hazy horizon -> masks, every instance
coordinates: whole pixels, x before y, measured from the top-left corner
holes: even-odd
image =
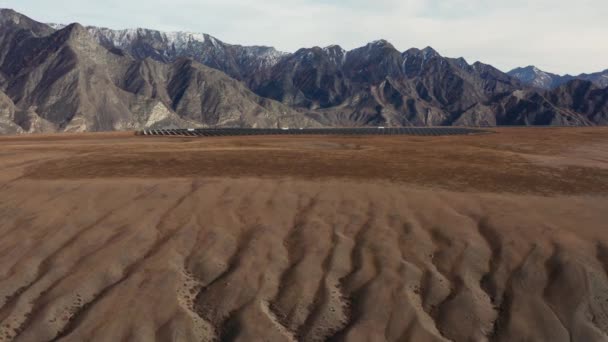
[[[608,33],[608,25],[602,23],[604,13],[608,12],[608,3],[596,0],[583,0],[575,4],[561,0],[512,1],[488,4],[480,0],[467,1],[461,0],[444,1],[434,0],[381,0],[371,5],[359,0],[344,2],[325,0],[268,1],[262,4],[247,0],[209,0],[200,2],[192,0],[178,0],[171,3],[157,0],[123,2],[114,0],[102,2],[89,1],[59,0],[50,3],[39,0],[0,0],[0,7],[13,9],[38,21],[49,23],[66,23],[78,22],[84,25],[102,26],[114,29],[145,28],[167,31],[182,31],[206,33],[231,44],[272,46],[282,51],[291,52],[303,47],[339,45],[348,50],[378,39],[386,39],[401,51],[414,47],[420,48],[431,46],[444,56],[463,57],[470,63],[479,61],[490,64],[506,72],[514,68],[534,65],[547,72],[576,75],[601,71],[608,68],[604,57],[608,52],[608,45],[599,43]]]

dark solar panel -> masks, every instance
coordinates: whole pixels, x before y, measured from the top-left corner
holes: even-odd
[[[489,133],[490,131],[480,129],[472,128],[434,127],[401,127],[399,128],[330,128],[276,129],[236,128],[213,128],[191,129],[155,129],[145,130],[135,133],[139,135],[164,136],[201,136],[205,137],[224,136],[265,135],[407,135],[430,136],[455,135],[460,135],[484,133]]]

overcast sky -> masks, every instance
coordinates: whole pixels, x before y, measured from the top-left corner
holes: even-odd
[[[323,46],[338,44],[348,50],[381,38],[389,41],[402,51],[412,47],[422,48],[430,45],[443,55],[450,57],[464,57],[471,63],[478,60],[507,71],[515,67],[533,64],[549,72],[577,74],[608,69],[608,0],[378,0],[372,1],[352,0],[104,0],[0,0],[0,7],[12,8],[38,21],[65,23],[78,22],[82,24],[119,28],[143,27],[171,31],[187,31],[208,33],[228,43],[268,45],[290,52],[302,47]]]

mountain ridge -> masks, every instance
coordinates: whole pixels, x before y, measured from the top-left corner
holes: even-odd
[[[586,125],[607,124],[608,110],[602,102],[608,90],[572,80],[552,89],[529,85],[530,79],[510,75],[482,62],[469,63],[463,58],[445,58],[430,46],[399,51],[388,41],[381,39],[348,51],[337,45],[322,47],[302,48],[292,53],[280,52],[271,47],[232,45],[206,34],[180,32],[172,33],[143,29],[114,30],[79,25],[44,25],[11,10],[2,10],[0,17],[0,89],[10,100],[17,113],[29,113],[26,117],[45,125],[30,125],[22,119],[21,131],[31,131],[32,126],[61,131],[134,129],[154,127],[244,126],[249,127],[312,126],[348,126],[381,125],[386,126],[433,125]],[[11,111],[4,111],[1,120],[17,122]]]
[[[8,50],[0,65],[1,72],[5,79],[1,89],[11,100],[17,111],[36,112],[57,131],[95,131],[137,129],[160,126],[199,127],[211,125],[265,127],[278,125],[279,121],[296,122],[305,126],[315,123],[302,115],[276,102],[258,97],[239,82],[216,70],[199,64],[188,59],[181,58],[170,64],[156,62],[150,59],[137,60],[117,49],[108,49],[98,44],[81,24],[71,24],[46,36],[38,37],[10,23],[2,26],[2,50]],[[10,118],[10,111],[3,114],[5,121]]]
[[[506,73],[517,78],[525,84],[542,89],[554,89],[573,80],[585,80],[590,81],[601,87],[608,87],[608,69],[599,72],[591,73],[583,73],[575,76],[567,74],[565,75],[559,75],[544,71],[532,65],[525,67],[516,68]]]
[[[270,64],[275,64],[282,57],[295,54],[302,49],[308,49],[319,48],[323,49],[334,48],[338,48],[348,53],[359,48],[356,47],[350,50],[343,49],[339,44],[332,44],[323,47],[319,46],[315,46],[307,48],[302,48],[293,52],[288,52],[280,51],[273,47],[264,45],[248,45],[232,44],[226,43],[209,34],[190,31],[164,31],[139,27],[123,29],[113,29],[105,27],[91,26],[85,26],[102,44],[110,42],[116,47],[129,51],[129,39],[125,39],[126,36],[141,34],[151,34],[167,38],[176,42],[184,47],[188,40],[203,43],[208,40],[215,43],[235,47],[239,47],[252,50],[257,49],[263,50],[269,54]],[[547,72],[540,69],[533,65],[523,67],[518,67],[504,73],[514,76],[520,74],[519,80],[527,84],[544,89],[552,89],[571,80],[578,79],[589,80],[597,84],[601,87],[608,86],[608,69],[602,71],[591,73],[583,73],[576,75],[567,74],[563,75]],[[536,79],[529,79],[534,72],[544,77],[556,78],[546,83]],[[68,25],[64,24],[49,23],[47,25],[54,29],[59,29]],[[413,50],[418,50],[422,51],[429,49],[437,53],[432,47],[428,46],[422,49],[416,48],[410,48],[402,52],[404,53]],[[383,39],[379,39],[368,44],[373,44],[379,42],[388,42]],[[455,57],[451,59],[465,60],[463,57]],[[122,39],[109,39],[109,37],[118,37]]]

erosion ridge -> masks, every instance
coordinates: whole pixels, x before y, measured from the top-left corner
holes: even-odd
[[[387,137],[277,136],[199,138],[136,136],[132,133],[71,134],[1,137],[0,188],[0,341],[62,340],[135,340],[158,341],[185,340],[360,341],[370,340],[465,341],[472,339],[492,341],[531,340],[574,341],[604,341],[608,330],[608,240],[606,233],[608,143],[604,128],[512,128],[489,135],[436,137],[394,136]],[[509,175],[512,184],[495,187]],[[345,159],[355,167],[344,170]]]
[[[581,199],[575,204],[563,198],[544,199],[513,196],[479,196],[411,190],[401,187],[336,182],[324,183],[244,179],[207,181],[203,184],[177,180],[160,185],[148,180],[118,187],[104,181],[39,182],[36,186],[43,191],[31,195],[19,218],[30,217],[29,228],[24,233],[11,205],[3,204],[2,239],[4,273],[0,284],[5,300],[0,311],[3,340],[81,340],[95,337],[157,339],[178,335],[188,339],[271,338],[278,341],[362,340],[367,339],[465,340],[472,336],[504,340],[520,337],[561,340],[570,332],[574,341],[605,339],[608,283],[598,242],[605,243],[601,230],[606,200]],[[14,185],[4,195],[14,204],[29,185]],[[576,218],[555,217],[556,208],[565,207],[582,214]],[[52,200],[54,210],[32,210]],[[497,215],[504,212],[519,212],[518,218]],[[123,200],[105,209],[119,194]],[[68,190],[63,196],[53,199],[52,194]],[[499,257],[491,250],[508,251]],[[29,241],[16,238],[27,233]],[[572,227],[585,227],[583,234]],[[554,232],[547,239],[546,228]],[[184,307],[184,298],[192,303]]]

